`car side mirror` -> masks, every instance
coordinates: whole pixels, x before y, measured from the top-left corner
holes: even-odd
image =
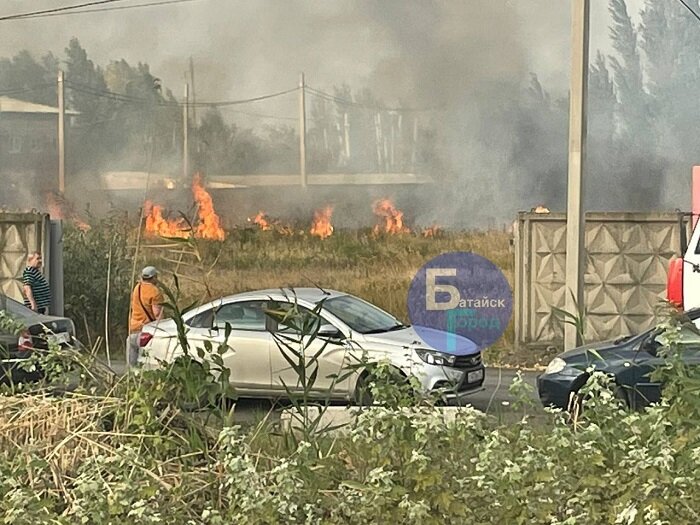
[[[650,336],[643,341],[641,348],[652,356],[656,356],[658,349],[662,345],[656,341],[656,333],[652,333]]]
[[[318,337],[326,339],[345,339],[344,335],[338,328],[331,324],[324,324],[319,327],[317,334]]]

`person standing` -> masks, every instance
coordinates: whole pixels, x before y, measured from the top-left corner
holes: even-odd
[[[49,285],[41,270],[43,261],[41,253],[35,252],[29,255],[27,265],[24,270],[22,279],[23,283],[24,305],[37,313],[44,315],[48,315],[51,302],[51,293]]]
[[[140,281],[135,287],[131,296],[131,304],[129,324],[129,335],[127,339],[127,364],[131,367],[137,363],[139,350],[138,337],[143,326],[151,322],[162,319],[164,298],[158,286],[157,269],[151,265],[142,269]]]

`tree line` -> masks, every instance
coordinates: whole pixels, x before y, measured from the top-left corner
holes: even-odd
[[[339,172],[424,171],[438,177],[473,171],[481,161],[472,157],[482,155],[492,158],[493,168],[473,175],[481,185],[488,180],[494,207],[509,208],[542,203],[553,209],[564,209],[566,192],[568,96],[554,96],[534,73],[524,86],[511,84],[483,100],[479,122],[463,122],[458,110],[453,111],[457,132],[419,112],[390,110],[368,88],[353,91],[348,85],[336,86],[328,94],[310,89],[307,106],[307,156],[309,172]],[[700,112],[700,98],[696,93],[700,70],[700,24],[678,3],[647,0],[636,23],[625,0],[609,0],[612,54],[592,53],[589,80],[588,147],[586,170],[586,208],[636,210],[687,208],[690,166],[698,162],[699,138],[695,128]],[[50,53],[36,59],[25,50],[0,61],[0,92],[29,101],[56,105],[55,76],[61,62],[66,70],[68,105],[80,113],[69,131],[69,170],[130,169],[179,173],[182,150],[182,111],[175,98],[144,62],[134,65],[116,59],[103,67],[95,64],[76,38],[71,40],[62,59]],[[299,161],[298,123],[293,120],[250,128],[209,107],[194,126],[191,155],[193,168],[216,174],[271,173],[297,173]],[[481,205],[488,205],[488,193],[472,191]],[[508,187],[511,201],[505,202],[499,187]]]
[[[66,100],[69,108],[79,113],[67,132],[67,143],[70,150],[68,169],[73,172],[102,170],[144,170],[150,167],[153,171],[179,173],[183,144],[183,117],[181,104],[144,62],[134,66],[122,59],[112,61],[103,67],[92,61],[78,39],[72,38],[62,59],[50,52],[37,59],[24,49],[13,57],[0,59],[0,93],[31,102],[55,106],[57,102],[56,73],[61,65],[65,72]],[[404,118],[395,111],[381,109],[381,103],[366,88],[354,94],[348,86],[335,87],[333,94],[308,95],[307,119],[308,169],[317,172],[412,170],[430,155],[430,133],[415,119]],[[206,107],[196,123],[190,118],[190,153],[193,168],[216,174],[277,173],[296,173],[299,168],[298,121],[247,127],[225,117],[217,107]]]

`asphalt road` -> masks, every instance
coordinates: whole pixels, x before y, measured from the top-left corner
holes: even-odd
[[[504,409],[512,405],[514,398],[509,392],[509,388],[516,376],[518,370],[509,368],[491,368],[486,368],[486,372],[483,390],[475,393],[467,400],[476,408],[483,411],[492,412],[498,408]],[[522,371],[523,378],[526,384],[532,386],[531,398],[535,405],[539,407],[539,400],[536,389],[536,379],[540,372],[528,371]]]
[[[475,408],[491,414],[500,415],[510,415],[519,416],[520,412],[513,409],[514,398],[508,390],[517,374],[517,369],[489,367],[486,371],[483,389],[470,395],[467,402]],[[254,418],[273,409],[271,403],[263,400],[241,399],[236,403],[236,410],[242,419]],[[536,389],[536,379],[539,372],[524,370],[522,374],[526,384],[532,387],[530,394],[533,406],[528,409],[528,413],[535,416],[542,413]],[[125,362],[112,362],[112,369],[121,374],[125,372]]]

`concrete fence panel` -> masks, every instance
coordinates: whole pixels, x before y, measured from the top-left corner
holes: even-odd
[[[681,224],[677,213],[635,213],[595,212],[586,215],[586,268],[584,278],[584,298],[586,317],[585,333],[587,341],[598,341],[638,332],[652,326],[656,306],[665,296],[668,261],[680,253]],[[552,307],[564,308],[567,290],[565,284],[566,250],[566,215],[557,213],[543,214],[524,212],[519,214],[514,233],[515,257],[515,333],[517,345],[538,346],[560,346],[563,339],[563,327]],[[683,227],[688,229],[688,221],[683,221]]]

